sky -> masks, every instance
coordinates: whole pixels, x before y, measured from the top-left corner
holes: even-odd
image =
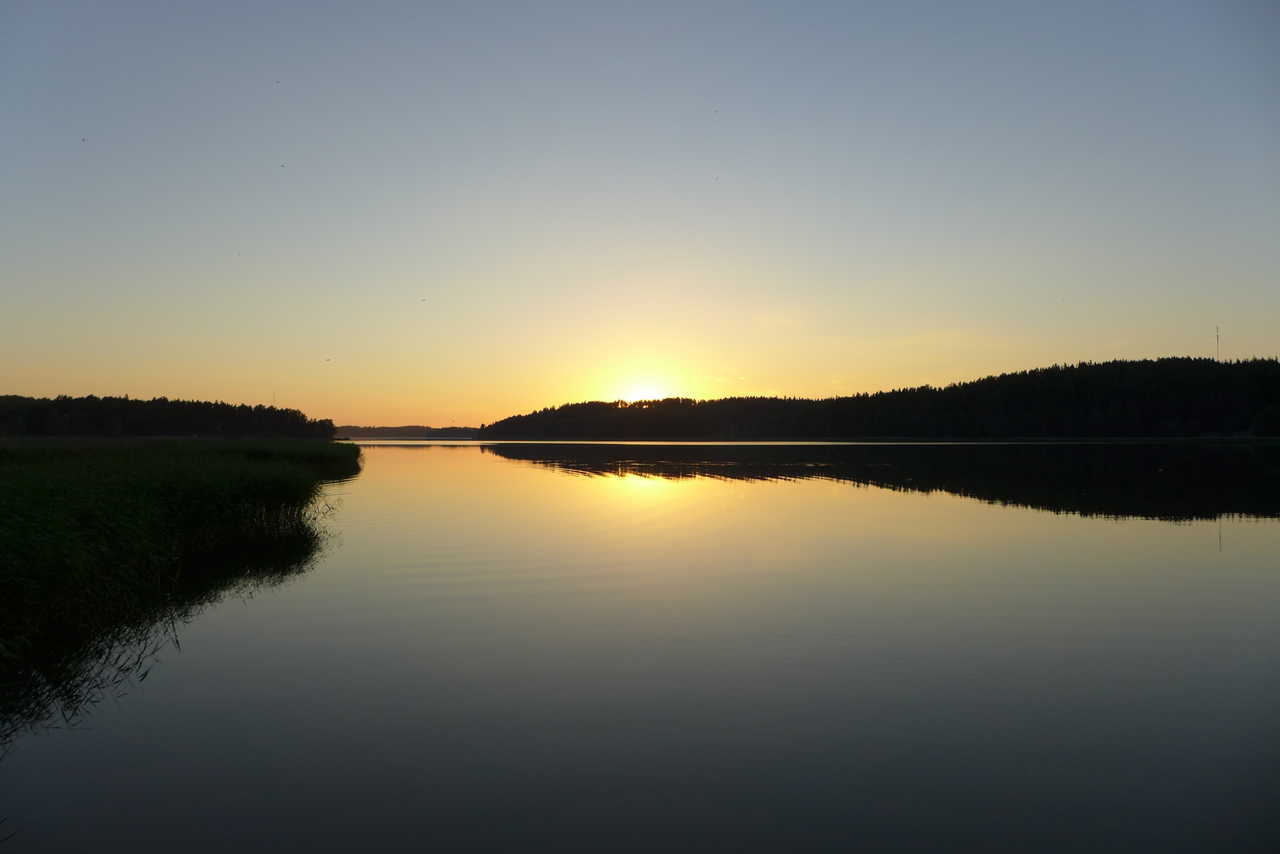
[[[663,396],[832,395],[955,381],[1056,363],[1214,353],[1217,325],[1224,359],[1280,354],[1280,2],[1207,2],[644,2],[80,3],[0,1],[0,394],[162,396],[284,405],[345,424],[474,424],[569,401]]]

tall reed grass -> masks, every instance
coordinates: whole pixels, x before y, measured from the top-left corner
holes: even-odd
[[[109,660],[144,647],[158,625],[170,623],[235,585],[271,583],[302,570],[317,551],[323,535],[317,523],[324,510],[316,503],[324,482],[354,476],[360,468],[358,447],[312,440],[60,440],[13,440],[0,443],[0,747],[17,726],[40,717],[52,705],[65,709],[92,692],[84,683],[98,681]]]

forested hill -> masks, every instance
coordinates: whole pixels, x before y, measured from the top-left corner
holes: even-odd
[[[511,417],[480,428],[479,439],[643,440],[752,440],[851,439],[880,437],[980,439],[1026,437],[1168,437],[1218,435],[1280,435],[1280,360],[1264,359],[1224,362],[1196,357],[1056,366],[1000,375],[938,388],[928,386],[821,400],[755,397],[700,401],[677,397],[659,401],[578,403]]]
[[[311,419],[299,410],[262,406],[236,405],[220,402],[173,400],[163,397],[145,400],[122,397],[77,397],[35,398],[10,395],[0,397],[0,435],[70,436],[224,436],[331,438],[334,433],[333,421]]]

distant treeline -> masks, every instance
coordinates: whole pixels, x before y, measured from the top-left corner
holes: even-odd
[[[443,438],[466,439],[475,438],[478,431],[473,427],[444,427],[436,428],[420,425],[392,426],[369,426],[341,425],[336,428],[336,433],[339,437],[354,438]]]
[[[939,388],[929,386],[825,399],[746,397],[701,401],[676,397],[658,401],[578,403],[511,417],[480,428],[479,439],[647,440],[740,440],[851,439],[879,437],[938,438],[1085,437],[1162,437],[1220,435],[1280,435],[1280,361],[1265,358],[1228,362],[1199,358],[1166,359],[1062,365],[994,376]]]
[[[146,400],[123,397],[76,397],[36,398],[9,395],[0,397],[0,436],[185,436],[330,438],[335,434],[332,420],[311,419],[299,410],[262,406],[236,405],[220,402],[173,400],[162,397]]]

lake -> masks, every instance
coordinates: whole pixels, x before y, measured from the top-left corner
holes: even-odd
[[[91,704],[17,735],[0,765],[0,850],[350,851],[355,850],[803,850],[1280,851],[1273,815],[1280,783],[1280,500],[1276,448],[1171,446],[481,444],[368,443],[360,476],[327,488],[326,544],[306,570],[275,585],[236,589],[164,630],[144,669],[108,681]]]

